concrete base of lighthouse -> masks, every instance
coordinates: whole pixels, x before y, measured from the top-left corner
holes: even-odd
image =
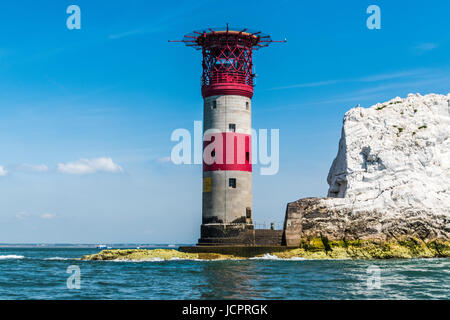
[[[250,245],[254,244],[254,240],[253,233],[254,229],[253,225],[245,224],[201,224],[201,237],[198,241],[198,245]]]
[[[225,225],[227,224],[203,224],[201,227],[201,237],[198,241],[197,246],[266,246],[280,246],[283,242],[283,230],[258,229],[254,229],[253,225],[241,224]]]

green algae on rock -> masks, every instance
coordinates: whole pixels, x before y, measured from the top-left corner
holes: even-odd
[[[302,241],[301,245],[297,248],[275,247],[267,247],[265,253],[263,253],[252,256],[245,254],[245,247],[228,247],[224,251],[219,247],[207,248],[208,250],[201,252],[203,248],[198,248],[197,252],[184,252],[172,249],[146,249],[104,250],[96,254],[83,256],[81,260],[116,261],[151,261],[183,259],[190,260],[227,260],[246,259],[254,257],[261,257],[265,254],[269,254],[277,258],[284,259],[300,258],[309,259],[360,259],[425,258],[450,257],[450,242],[437,240],[429,241],[424,241],[420,239],[410,238],[393,241],[379,242],[364,240],[348,241],[344,240],[338,241],[329,241],[325,238],[313,238],[313,239]],[[250,251],[253,247],[247,247]]]
[[[113,250],[103,250],[96,254],[83,256],[81,260],[115,261],[134,261],[157,260],[170,260],[181,259],[192,260],[199,259],[206,260],[237,259],[233,256],[213,253],[187,253],[172,249],[117,249]]]

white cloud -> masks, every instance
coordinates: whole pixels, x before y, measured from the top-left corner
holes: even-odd
[[[320,81],[318,82],[303,83],[286,86],[271,88],[266,90],[277,90],[299,88],[308,88],[317,87],[328,86],[336,84],[355,83],[362,82],[378,82],[388,80],[404,79],[405,78],[407,79],[414,76],[423,76],[432,73],[432,69],[417,69],[413,70],[407,71],[402,71],[391,73],[377,74],[358,78],[354,78],[335,80]],[[435,48],[432,44],[423,44],[422,47],[417,47],[416,50],[431,50]]]
[[[431,51],[439,47],[439,44],[435,43],[421,43],[415,46],[414,45],[414,49],[417,53],[422,54],[426,52]]]
[[[77,161],[64,164],[62,163],[58,164],[58,171],[62,173],[71,174],[79,174],[77,175],[89,174],[99,172],[112,172],[114,173],[123,172],[123,168],[119,165],[113,162],[112,158],[95,158],[91,159],[81,159]]]
[[[168,156],[166,157],[162,157],[157,159],[158,162],[161,163],[166,163],[171,162],[171,158]]]
[[[40,218],[43,219],[52,219],[56,218],[56,215],[54,214],[49,213],[45,213],[41,215]]]
[[[44,172],[48,171],[48,167],[44,164],[39,165],[23,164],[22,163],[21,168],[22,168],[28,171],[40,172]]]
[[[136,29],[137,30],[133,30],[121,33],[115,34],[113,34],[109,35],[109,39],[113,40],[115,39],[119,39],[125,37],[131,36],[137,34],[142,33],[142,30]]]
[[[321,81],[317,82],[303,83],[286,86],[271,88],[267,90],[280,90],[284,89],[301,88],[307,88],[325,86],[335,84],[336,84],[346,81],[344,80],[331,80],[327,81]]]
[[[18,219],[22,220],[27,218],[31,216],[32,215],[24,211],[23,211],[21,212],[20,212],[15,215],[17,219]]]
[[[427,69],[416,69],[414,70],[406,71],[402,71],[391,73],[387,73],[379,74],[368,76],[362,78],[356,79],[356,81],[369,82],[376,82],[388,80],[392,80],[402,78],[408,78],[416,76],[422,76],[431,72],[431,70]]]
[[[56,218],[57,216],[56,214],[48,213],[44,213],[39,216],[35,214],[29,213],[25,211],[21,211],[15,215],[16,218],[20,220],[30,219],[34,219],[38,217],[45,220],[48,220]]]
[[[3,166],[0,166],[0,176],[6,176],[8,172]]]

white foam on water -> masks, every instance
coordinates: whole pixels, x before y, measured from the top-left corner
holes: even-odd
[[[156,258],[140,259],[118,259],[108,260],[104,260],[102,261],[120,262],[158,262],[167,261],[167,260],[160,258],[154,257]]]
[[[301,257],[282,258],[280,258],[274,255],[269,254],[265,254],[262,256],[249,258],[249,260],[268,260],[287,261],[300,261],[309,260]]]
[[[61,261],[70,260],[74,260],[77,258],[73,258],[57,257],[49,257],[51,258],[46,258],[43,260],[56,261]]]
[[[0,258],[0,260],[13,259],[23,259],[24,257],[25,256],[17,255],[1,255]]]
[[[286,259],[284,260],[298,261],[309,260],[301,257],[291,257],[293,258]]]
[[[228,261],[247,260],[245,259],[207,259],[189,258],[185,258],[173,257],[169,259],[164,259],[156,257],[152,258],[144,259],[122,259],[104,260],[100,260],[98,261],[107,262],[160,262],[181,261],[198,261],[202,262],[211,261]]]
[[[159,262],[182,261],[196,261],[200,262],[219,261],[234,261],[257,260],[266,260],[289,261],[300,261],[315,260],[313,259],[307,259],[300,257],[280,258],[274,255],[268,254],[264,254],[263,256],[247,258],[237,258],[229,259],[225,258],[219,259],[209,259],[189,258],[185,258],[173,257],[169,259],[164,259],[156,257],[145,259],[124,259],[104,260],[102,261],[109,262],[107,261],[114,262]],[[328,260],[327,258],[322,260]]]
[[[279,260],[280,258],[276,256],[269,254],[264,254],[265,255],[258,257],[254,257],[248,259],[252,260]]]
[[[138,260],[133,260],[135,261],[150,262],[159,262],[166,261],[166,259],[158,258],[159,257],[155,257],[153,258]]]
[[[201,259],[193,259],[185,258],[173,257],[169,259],[164,259],[156,257],[152,258],[144,259],[137,259],[123,260],[125,259],[120,260],[120,259],[111,260],[109,261],[122,262],[160,262],[179,261],[213,261],[215,260]]]

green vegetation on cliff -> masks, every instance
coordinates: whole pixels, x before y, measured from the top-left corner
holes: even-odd
[[[149,261],[181,259],[196,260],[194,259],[205,260],[246,259],[252,257],[259,257],[265,254],[269,254],[281,259],[299,258],[312,259],[379,259],[402,258],[423,258],[450,257],[450,241],[441,241],[437,240],[429,241],[425,241],[413,238],[408,238],[403,240],[380,242],[359,240],[353,241],[342,240],[340,241],[330,241],[325,238],[315,238],[308,240],[302,241],[299,247],[295,248],[279,247],[266,247],[262,249],[255,250],[255,247],[211,247],[207,248],[206,252],[184,252],[172,249],[158,249],[148,250],[144,249],[104,250],[96,254],[83,256],[82,260],[95,260],[106,261],[110,260],[121,261]],[[257,251],[259,254],[252,254]],[[200,247],[198,251],[203,250]]]

